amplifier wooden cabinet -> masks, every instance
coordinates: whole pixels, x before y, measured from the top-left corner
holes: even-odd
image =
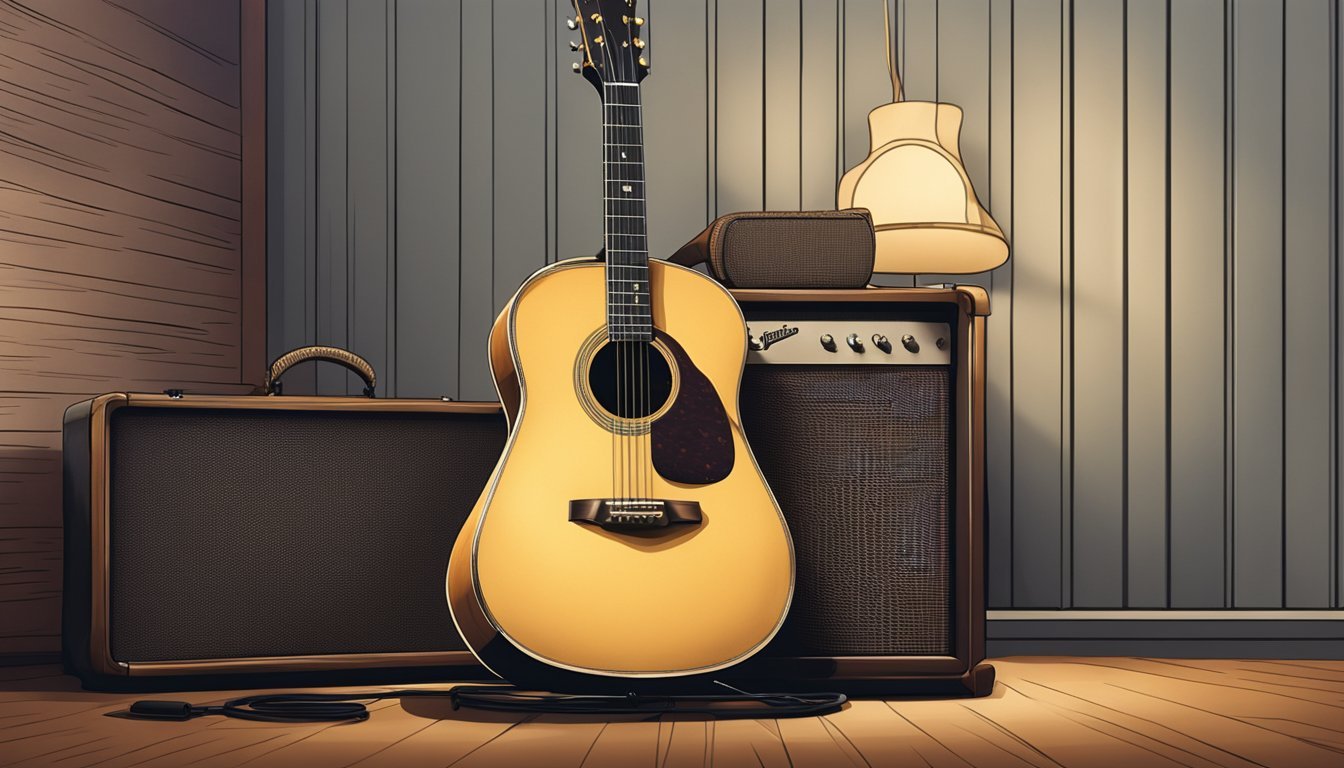
[[[340,397],[153,395],[113,393],[74,405],[67,411],[64,430],[65,578],[63,653],[68,668],[91,687],[119,686],[151,678],[311,672],[434,667],[436,677],[483,674],[457,634],[443,596],[443,577],[451,544],[499,456],[507,433],[498,404]]]
[[[796,592],[789,616],[777,640],[739,673],[758,689],[836,689],[852,693],[947,692],[985,696],[993,686],[993,668],[982,663],[985,653],[985,567],[984,393],[986,292],[976,286],[951,289],[871,288],[848,290],[733,290],[751,329],[751,342],[741,396],[743,425],[753,451],[789,523],[797,558]]]

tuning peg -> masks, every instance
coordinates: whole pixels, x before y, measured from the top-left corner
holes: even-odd
[[[579,62],[573,62],[572,65],[573,72],[577,74],[581,72],[582,66]]]
[[[645,57],[641,56],[638,60],[639,64],[647,69],[649,66],[649,64]]]
[[[578,51],[582,49],[582,45],[575,41],[570,41],[569,46],[571,51]]]
[[[628,24],[633,22],[636,26],[640,26],[644,25],[645,21],[642,17],[637,17],[623,16],[623,23]]]
[[[637,49],[643,49],[646,44],[638,37],[633,38],[633,43]]]
[[[571,19],[567,18],[565,23],[568,29],[573,30],[577,28],[577,19]]]

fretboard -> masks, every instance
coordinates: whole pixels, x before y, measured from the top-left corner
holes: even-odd
[[[605,238],[608,333],[613,341],[650,341],[652,336],[646,229],[645,189],[643,167],[642,117],[639,86],[635,84],[609,83],[603,85]]]

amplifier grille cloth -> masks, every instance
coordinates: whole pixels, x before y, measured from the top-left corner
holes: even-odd
[[[950,368],[940,367],[749,364],[741,399],[746,435],[789,524],[797,555],[796,593],[788,621],[768,653],[796,656],[951,655],[950,623]]]
[[[445,604],[443,582],[449,550],[502,449],[506,435],[502,417],[481,415],[123,408],[115,414],[111,432],[110,615],[112,654],[121,661],[143,661],[346,653],[464,650]]]

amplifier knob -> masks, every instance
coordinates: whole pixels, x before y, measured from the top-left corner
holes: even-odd
[[[847,338],[846,341],[849,347],[858,353],[863,353],[865,350],[862,342],[856,333],[850,333]]]
[[[889,340],[885,335],[879,334],[874,334],[872,338],[873,343],[885,353],[890,354],[892,351],[892,346]]]
[[[823,334],[820,338],[820,343],[824,349],[830,352],[835,352],[837,348],[834,338],[831,334]]]
[[[906,350],[912,353],[918,353],[920,350],[920,346],[914,336],[906,333],[901,339],[901,343]]]

